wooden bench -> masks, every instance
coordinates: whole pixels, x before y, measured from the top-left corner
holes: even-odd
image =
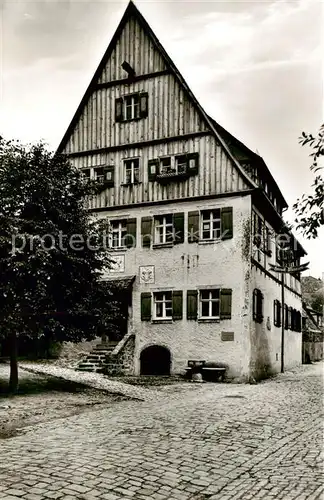
[[[201,370],[204,372],[210,373],[216,375],[216,380],[220,380],[219,379],[223,382],[225,378],[226,370],[226,368],[224,367],[205,367],[203,366]]]
[[[192,376],[193,373],[201,373],[202,375],[207,374],[214,374],[217,381],[218,380],[224,381],[226,372],[226,368],[224,367],[211,367],[205,366],[207,361],[203,360],[189,360],[188,363],[188,367],[185,369],[187,378]]]

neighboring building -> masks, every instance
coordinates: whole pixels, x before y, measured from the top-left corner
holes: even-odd
[[[130,3],[59,147],[84,174],[86,178],[97,179],[103,190],[90,201],[89,209],[93,214],[110,220],[112,231],[112,245],[116,265],[106,278],[125,279],[125,292],[129,306],[128,332],[115,353],[127,350],[129,373],[182,373],[190,360],[207,360],[227,364],[229,377],[244,379],[265,377],[280,370],[281,335],[280,322],[280,276],[269,269],[269,264],[280,261],[280,252],[276,251],[275,236],[283,231],[282,214],[287,204],[263,159],[249,149],[225,130],[203,110],[179,72],[134,4]],[[300,277],[296,274],[286,276],[287,329],[285,338],[286,368],[301,363],[302,341],[300,329],[301,300]],[[305,252],[293,236],[289,235],[297,264]]]
[[[306,364],[323,359],[324,324],[323,323],[323,314],[316,311],[310,307],[305,303],[303,303],[302,318],[302,362]]]

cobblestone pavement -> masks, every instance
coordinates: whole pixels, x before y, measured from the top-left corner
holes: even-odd
[[[255,499],[314,500],[323,498],[322,414],[323,364],[317,363],[282,375],[257,385],[205,384],[182,384],[156,389],[154,401],[122,401],[110,407],[36,426],[23,435],[2,441],[0,445],[0,500],[22,499],[27,500],[61,499],[106,500],[202,500]]]

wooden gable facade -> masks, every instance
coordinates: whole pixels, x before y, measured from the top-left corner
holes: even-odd
[[[91,200],[89,209],[102,210],[131,204],[146,203],[216,195],[248,190],[255,186],[216,130],[211,120],[201,107],[137,8],[130,2],[109,46],[59,147],[59,151],[68,154],[73,164],[93,178],[97,170],[109,171],[109,181],[101,192]],[[125,174],[125,162],[135,159],[139,167],[135,182],[127,182]],[[139,115],[134,119],[127,119],[127,104],[133,96],[138,100],[134,104],[139,107]],[[182,175],[172,175],[172,167],[182,161]],[[162,166],[168,163],[170,157],[170,175],[161,175]]]

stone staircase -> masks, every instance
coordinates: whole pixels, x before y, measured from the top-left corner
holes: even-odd
[[[97,344],[89,354],[84,359],[80,361],[76,369],[77,371],[102,373],[104,366],[111,355],[111,354],[117,345],[119,341],[107,341],[109,342],[101,343]]]
[[[133,374],[135,341],[135,335],[129,331],[120,341],[109,341],[97,344],[91,352],[86,357],[86,358],[80,361],[76,369],[78,371],[103,373],[110,376],[117,376]]]

